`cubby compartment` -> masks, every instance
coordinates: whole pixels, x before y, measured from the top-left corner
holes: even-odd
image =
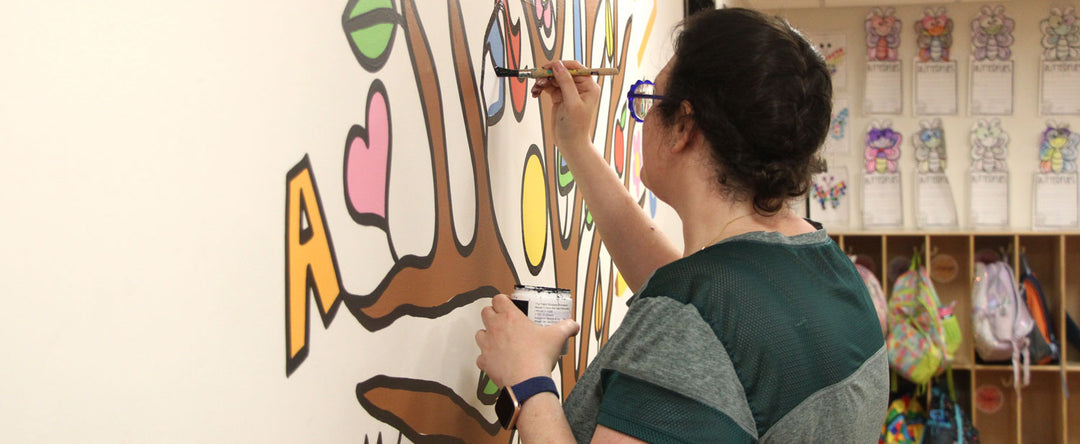
[[[961,347],[957,352],[953,363],[955,368],[968,368],[974,361],[971,310],[971,299],[969,293],[972,278],[971,267],[971,245],[969,236],[957,235],[937,235],[929,237],[928,246],[929,256],[927,269],[943,307],[950,307],[960,326],[964,337]]]
[[[1069,395],[1065,414],[1066,420],[1063,428],[1070,444],[1080,444],[1080,372],[1069,372],[1067,382]]]
[[[1063,305],[1066,311],[1075,321],[1080,322],[1080,236],[1067,236],[1065,242],[1063,270],[1068,270],[1064,273],[1064,293],[1067,297],[1063,298]],[[1057,326],[1059,331],[1059,340],[1064,344],[1063,351],[1064,358],[1068,365],[1070,370],[1080,372],[1080,349],[1068,343],[1065,328],[1065,317],[1063,313]],[[1080,435],[1080,430],[1076,430],[1077,435]],[[1076,406],[1080,409],[1080,405]]]
[[[883,243],[884,239],[880,236],[863,235],[842,235],[840,241],[840,246],[846,254],[851,255],[863,256],[868,260],[862,262],[881,280],[883,273]]]
[[[972,413],[974,423],[980,434],[980,442],[988,444],[1003,443],[1016,444],[1018,438],[1017,419],[1017,398],[1014,389],[1011,385],[1012,377],[1011,370],[1004,369],[976,371],[973,396],[974,406]]]
[[[1064,398],[1062,390],[1061,375],[1058,371],[1032,371],[1030,385],[1021,389],[1020,406],[1021,410],[1018,420],[1020,424],[1021,434],[1024,443],[1058,443],[1063,442],[1062,427],[1063,420],[1062,415],[1063,411],[1060,407]]]
[[[921,257],[921,264],[926,265],[926,237],[922,235],[893,235],[887,237],[885,242],[884,265],[884,279],[882,283],[887,287],[886,294],[891,296],[892,287],[899,276],[909,269],[913,255],[918,253]]]
[[[1014,266],[1015,246],[1015,236],[1009,235],[986,235],[984,236],[975,236],[973,240],[973,252],[976,260],[984,259],[986,253],[996,253],[998,257],[1009,262],[1010,266]]]
[[[953,373],[958,405],[970,415],[984,443],[1080,443],[1080,350],[1067,344],[1065,329],[1066,311],[1080,320],[1080,232],[856,232],[833,235],[847,254],[862,254],[874,259],[874,270],[891,298],[893,280],[907,269],[913,254],[920,254],[943,306],[952,306],[962,330],[963,342],[953,361]],[[1018,280],[1022,269],[1021,255],[1026,258],[1043,291],[1059,342],[1063,347],[1061,361],[1031,367],[1031,383],[1018,391],[1014,388],[1012,362],[982,362],[975,353],[973,327],[972,296],[975,263],[988,254],[1007,261],[1012,267]],[[927,396],[924,405],[933,401]]]

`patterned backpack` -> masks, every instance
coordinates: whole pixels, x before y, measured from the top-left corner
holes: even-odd
[[[921,264],[919,254],[914,254],[910,268],[897,279],[889,303],[888,323],[889,331],[886,340],[891,367],[903,377],[925,388],[934,377],[949,367],[962,338],[958,322],[952,314],[951,308],[942,308],[926,270]]]
[[[917,444],[922,442],[927,419],[927,415],[917,398],[905,395],[892,401],[889,406],[879,439],[879,444]]]

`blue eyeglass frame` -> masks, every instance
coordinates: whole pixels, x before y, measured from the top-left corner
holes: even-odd
[[[647,80],[639,80],[633,84],[627,94],[627,105],[631,115],[637,122],[644,123],[644,116],[638,116],[635,110],[634,104],[634,100],[639,98],[644,99],[663,100],[668,98],[666,96],[653,94],[638,94],[634,92],[640,85],[651,85],[655,86],[654,82]]]

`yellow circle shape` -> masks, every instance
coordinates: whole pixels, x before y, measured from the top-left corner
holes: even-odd
[[[539,267],[543,261],[546,245],[548,224],[547,215],[547,202],[545,190],[545,178],[544,169],[539,156],[531,154],[526,160],[523,177],[522,192],[522,232],[526,259],[531,267]]]

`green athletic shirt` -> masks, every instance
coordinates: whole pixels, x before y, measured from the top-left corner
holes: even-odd
[[[772,232],[755,232],[733,237],[658,269],[631,300],[625,320],[582,375],[563,406],[577,442],[589,442],[598,424],[653,443],[695,442],[807,442],[876,443],[887,409],[889,384],[887,354],[873,302],[849,258],[821,230],[791,237]]]

